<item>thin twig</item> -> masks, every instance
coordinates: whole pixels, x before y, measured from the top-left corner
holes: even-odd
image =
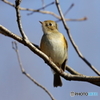
[[[75,4],[71,4],[71,5],[64,14],[65,17],[66,15],[71,9],[74,5]],[[58,22],[62,20],[59,19],[55,22]]]
[[[87,20],[87,17],[82,17],[84,18],[74,19],[65,19],[65,21],[83,21]]]
[[[55,3],[56,2],[52,2],[44,6],[43,7],[36,10],[35,9],[35,13],[37,10],[37,12],[51,5]],[[30,15],[34,13],[33,10],[32,12],[27,14],[28,15]]]
[[[16,11],[17,21],[19,29],[20,32],[23,38],[23,40],[28,39],[23,30],[21,20],[20,21],[21,16],[19,10],[19,6],[21,2],[21,0],[16,0],[15,3],[16,6],[15,7]]]
[[[72,37],[70,33],[70,31],[65,21],[65,19],[60,6],[59,1],[60,0],[55,0],[58,11],[61,17],[61,19],[66,30],[69,38],[75,50],[81,59],[93,70],[96,74],[100,76],[100,72],[92,65],[91,64],[91,63],[85,58],[84,57],[80,51],[79,50]]]
[[[25,73],[25,71],[23,67],[22,66],[22,62],[21,62],[19,53],[18,49],[17,42],[13,41],[12,44],[12,48],[16,51],[17,57],[20,67],[22,73]]]
[[[22,65],[22,63],[20,57],[19,50],[18,49],[17,42],[13,41],[12,43],[12,47],[15,51],[17,55],[18,60],[20,68],[22,73],[26,76],[33,82],[35,83],[33,84],[35,84],[41,88],[49,95],[52,100],[55,100],[51,93],[44,87],[41,85],[35,80],[27,73],[25,71]]]
[[[12,3],[6,0],[0,0],[7,4],[13,7],[14,7],[16,6]]]
[[[42,4],[43,10],[45,9],[45,5],[44,0],[42,0]]]
[[[67,13],[71,10],[74,5],[75,4],[71,4],[71,5],[68,9],[64,14],[65,17]]]

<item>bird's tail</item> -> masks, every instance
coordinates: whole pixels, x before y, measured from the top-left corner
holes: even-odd
[[[62,86],[62,82],[60,76],[59,75],[55,73],[54,76],[54,84],[53,82],[54,87],[61,86]]]

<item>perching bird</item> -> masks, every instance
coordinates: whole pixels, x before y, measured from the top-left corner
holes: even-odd
[[[55,21],[49,20],[47,20],[43,22],[40,21],[40,22],[42,25],[43,33],[44,33],[41,40],[40,47],[41,51],[45,53],[57,66],[62,70],[60,71],[64,71],[65,69],[65,65],[68,58],[68,44],[65,38],[62,33],[61,34],[58,30],[57,23]],[[54,84],[53,82],[54,87],[61,86],[62,86],[62,82],[60,77],[55,71],[54,74]]]

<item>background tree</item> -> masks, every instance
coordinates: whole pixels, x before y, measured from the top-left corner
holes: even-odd
[[[75,5],[67,14],[67,18],[79,18],[78,20],[83,17],[87,15],[88,19],[87,21],[78,22],[80,21],[72,22],[67,22],[73,37],[80,50],[85,57],[86,58],[91,62],[91,64],[95,65],[98,70],[99,70],[99,51],[100,47],[98,43],[99,43],[99,20],[98,20],[100,15],[98,14],[99,10],[98,8],[99,6],[99,1],[91,1],[93,2],[85,1],[73,1],[67,2],[67,0],[65,5],[65,2],[60,2],[60,3],[62,10],[66,12],[66,8],[67,10],[71,4],[74,3]],[[31,81],[27,80],[27,78],[21,74],[18,63],[16,59],[13,59],[17,57],[16,56],[11,47],[11,43],[12,39],[10,38],[4,37],[0,33],[0,52],[1,50],[0,55],[1,55],[0,60],[0,78],[0,84],[1,82],[0,89],[0,95],[1,93],[0,99],[6,100],[7,98],[8,100],[15,99],[25,99],[23,100],[32,99],[41,99],[45,100],[49,99],[49,96],[44,93],[41,89],[36,87]],[[63,80],[64,87],[56,89],[52,87],[52,75],[51,71],[46,64],[43,64],[43,60],[42,60],[31,52],[30,51],[30,50],[23,46],[19,44],[18,44],[24,68],[30,75],[49,90],[57,100],[66,99],[73,99],[69,96],[71,91],[80,92],[100,92],[99,88],[95,85],[88,83],[72,82],[66,81],[64,78]],[[43,21],[49,19],[54,20],[58,20],[55,16],[51,16],[47,14],[44,15],[39,13],[34,13],[29,16],[28,15],[32,12],[25,12],[21,11],[21,18],[23,29],[31,42],[32,42],[39,45],[40,39],[43,33],[42,34],[41,26],[38,21],[40,20]],[[16,13],[15,9],[3,3],[7,0],[1,0],[0,3],[0,8],[2,8],[0,11],[1,12],[0,19],[0,24],[4,26],[12,32],[16,33],[16,35],[20,35],[20,33],[17,27],[16,17]],[[96,75],[77,55],[75,51],[70,43],[70,41],[68,41],[69,45],[69,54],[68,65],[82,74],[90,76],[96,76]],[[41,1],[30,1],[31,2],[27,1],[22,1],[21,6],[20,4],[21,7],[38,9],[42,4]],[[45,11],[49,10],[50,11],[58,14],[58,12],[56,9],[56,4],[50,6],[45,8]],[[61,22],[59,22],[59,30],[66,36],[67,40],[69,40],[66,34],[66,32]],[[50,1],[44,1],[46,5],[50,3]],[[99,96],[95,97],[99,99]],[[89,98],[87,97],[83,97],[87,99]],[[43,4],[42,8],[45,5]],[[87,87],[88,88],[83,88],[83,87]],[[40,13],[43,13],[44,9],[43,11]],[[13,0],[12,3],[14,3]],[[89,6],[86,5],[89,4]],[[98,21],[98,23],[95,22]]]

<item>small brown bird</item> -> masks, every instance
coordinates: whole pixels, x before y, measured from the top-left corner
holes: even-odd
[[[45,53],[48,57],[51,57],[49,58],[53,60],[52,61],[62,70],[60,71],[64,71],[65,69],[65,65],[68,58],[68,46],[67,42],[65,38],[58,30],[57,23],[55,21],[49,20],[47,20],[43,22],[40,21],[40,22],[42,25],[43,33],[44,33],[41,40],[40,47],[41,51]],[[54,84],[53,82],[54,87],[61,86],[62,86],[62,82],[60,77],[57,73],[53,71],[54,73]]]

